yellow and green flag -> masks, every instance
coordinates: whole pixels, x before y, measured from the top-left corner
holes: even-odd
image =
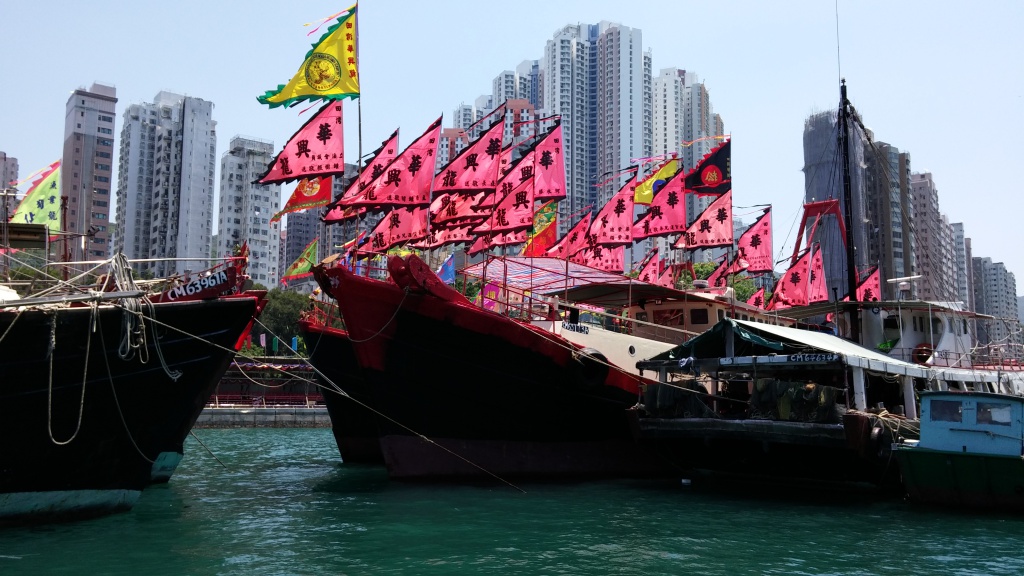
[[[312,267],[316,261],[318,252],[318,237],[316,237],[306,246],[300,255],[285,271],[281,278],[281,283],[284,284],[289,280],[306,277],[312,274]]]
[[[348,97],[355,98],[359,96],[358,60],[356,36],[356,4],[339,16],[339,21],[329,27],[327,31],[306,55],[305,60],[293,78],[285,85],[279,85],[276,90],[267,91],[263,96],[258,97],[258,101],[271,107],[294,105],[303,101],[326,100],[340,100]]]
[[[61,162],[58,160],[50,165],[32,185],[20,203],[9,221],[16,223],[47,224],[50,235],[55,234],[61,230],[60,208],[61,190]]]
[[[671,177],[677,172],[677,159],[672,159],[662,164],[661,167],[638,184],[635,190],[634,203],[648,205],[652,203],[654,192],[658,189]]]

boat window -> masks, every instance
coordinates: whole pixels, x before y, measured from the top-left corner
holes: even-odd
[[[653,315],[654,323],[663,326],[679,326],[683,325],[685,311],[676,309],[663,309],[661,310],[655,310]]]
[[[977,420],[979,424],[988,424],[1006,426],[1010,426],[1011,422],[1011,406],[1007,403],[985,403],[979,402],[977,412]]]
[[[705,308],[695,308],[691,310],[691,325],[708,325],[708,310]]]
[[[720,309],[717,310],[718,321],[720,321],[724,319],[726,315],[724,310]]]
[[[930,421],[956,422],[962,422],[961,401],[932,400],[930,404]]]
[[[644,322],[648,321],[648,317],[647,312],[637,312],[636,315],[636,320]]]

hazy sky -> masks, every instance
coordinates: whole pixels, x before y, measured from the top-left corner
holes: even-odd
[[[527,0],[510,3],[457,0],[421,1],[365,0],[359,6],[361,107],[346,105],[346,155],[350,161],[358,153],[360,111],[363,153],[370,152],[397,127],[403,149],[441,113],[448,128],[454,108],[491,91],[492,78],[528,59],[542,59],[545,42],[565,24],[615,22],[642,30],[644,50],[652,52],[654,76],[663,68],[677,67],[700,74],[732,140],[734,205],[773,204],[776,253],[780,257],[790,254],[804,196],[802,129],[807,115],[837,106],[840,76],[847,78],[850,99],[876,138],[911,153],[914,170],[932,172],[939,191],[940,208],[952,222],[963,222],[976,256],[988,256],[1018,275],[1018,293],[1024,292],[1024,264],[1020,161],[1024,156],[1024,1],[994,0],[967,4],[948,0],[679,1]],[[350,2],[250,0],[246,2],[182,0],[169,4],[107,0],[72,2],[2,0],[0,11],[4,31],[0,101],[0,149],[19,160],[21,178],[61,157],[65,104],[71,90],[99,82],[117,87],[117,134],[123,110],[132,103],[151,102],[158,91],[167,90],[213,101],[218,134],[218,162],[233,135],[272,140],[279,148],[311,114],[259,105],[256,96],[289,80],[322,30],[311,36],[304,25],[349,7]]]

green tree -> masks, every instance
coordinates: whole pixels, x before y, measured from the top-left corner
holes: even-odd
[[[272,339],[275,335],[283,341],[279,346],[277,354],[286,354],[293,337],[298,334],[298,320],[303,309],[308,306],[309,297],[295,292],[276,288],[267,292],[267,303],[252,331],[254,340],[258,342],[259,334],[267,333],[267,349],[273,355]]]

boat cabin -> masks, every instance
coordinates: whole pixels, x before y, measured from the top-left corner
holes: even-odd
[[[919,447],[932,450],[1021,457],[1024,449],[1024,397],[978,392],[945,392],[921,392],[921,427]]]

